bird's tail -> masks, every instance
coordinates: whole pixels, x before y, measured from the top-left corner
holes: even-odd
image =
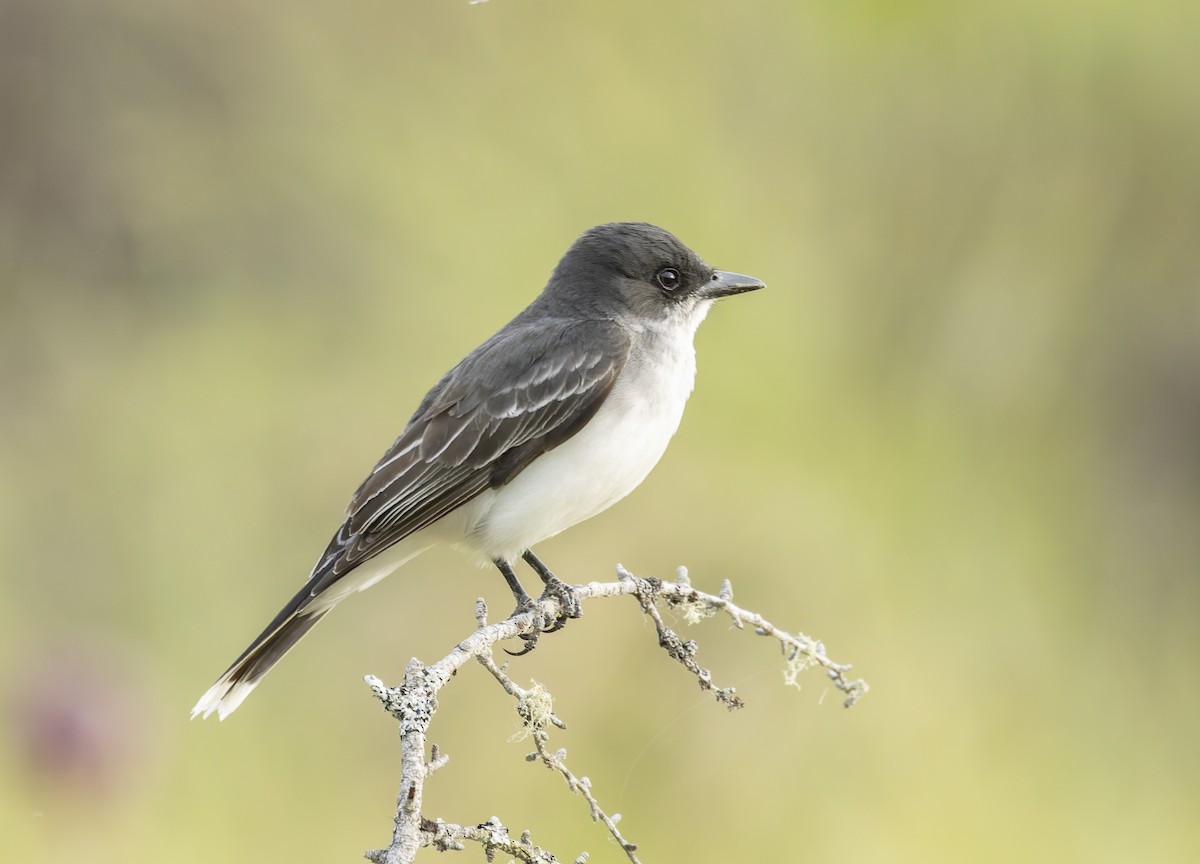
[[[191,715],[207,717],[216,712],[221,720],[235,710],[268,672],[296,643],[342,599],[371,586],[431,545],[432,539],[423,532],[397,542],[367,564],[353,567],[344,574],[334,575],[322,568],[336,560],[328,551],[308,581],[243,653],[204,695],[192,710]],[[341,542],[339,533],[331,547]]]
[[[332,609],[332,605],[321,609],[296,611],[294,599],[201,698],[192,710],[192,719],[199,715],[207,718],[215,711],[222,720],[236,709],[266,674],[300,639]]]

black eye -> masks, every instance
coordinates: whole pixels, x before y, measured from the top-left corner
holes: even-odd
[[[681,281],[680,273],[675,268],[664,268],[658,272],[656,278],[659,285],[666,291],[672,291],[677,288]]]

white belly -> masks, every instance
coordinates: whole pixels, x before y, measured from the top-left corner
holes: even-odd
[[[531,546],[601,512],[636,488],[660,459],[679,424],[695,378],[695,358],[690,333],[670,345],[660,339],[653,347],[655,363],[646,362],[641,351],[635,350],[603,405],[581,431],[562,445],[541,456],[504,487],[486,492],[463,509],[468,537],[465,544],[486,558],[512,560]]]

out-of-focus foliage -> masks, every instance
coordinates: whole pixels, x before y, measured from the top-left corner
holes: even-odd
[[[1194,2],[605,2],[174,3],[2,0],[0,28],[0,843],[10,861],[343,861],[385,841],[398,773],[396,732],[358,680],[367,671],[395,682],[410,655],[434,660],[471,626],[476,593],[507,610],[503,581],[448,552],[430,554],[330,617],[226,724],[186,722],[188,708],[304,577],[352,489],[438,375],[527,301],[577,232],[602,220],[645,219],[671,228],[715,264],[765,278],[770,290],[724,303],[701,329],[699,386],[670,454],[634,497],[540,550],[568,580],[607,578],[614,562],[665,577],[680,562],[711,589],[730,576],[742,603],[821,637],[874,686],[849,714],[814,674],[800,693],[781,687],[782,664],[765,643],[701,624],[701,659],[748,702],[733,716],[709,704],[660,653],[632,605],[600,604],[512,668],[551,687],[571,728],[558,739],[650,861],[1200,861],[1197,662],[1200,647],[1200,94]],[[552,775],[523,762],[506,699],[478,673],[449,687],[433,734],[453,759],[428,790],[429,812],[467,823],[495,815],[564,855],[623,860]]]

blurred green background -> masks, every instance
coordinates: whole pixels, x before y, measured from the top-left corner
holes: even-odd
[[[546,683],[571,729],[555,736],[648,861],[1200,861],[1200,614],[1200,82],[1195,45],[1200,6],[1181,2],[600,2],[172,3],[2,0],[0,31],[0,843],[9,861],[346,861],[387,842],[398,779],[398,735],[359,679],[369,672],[395,683],[410,655],[433,661],[469,630],[476,595],[507,611],[504,583],[451,552],[430,553],[329,618],[227,723],[188,723],[187,710],[305,577],[355,486],[438,375],[530,300],[573,237],[595,222],[640,218],[669,227],[715,265],[760,276],[770,290],[718,307],[699,333],[699,384],[674,445],[648,483],[621,505],[539,549],[568,581],[611,578],[614,563],[666,578],[683,562],[701,588],[732,578],[739,602],[820,638],[874,688],[850,713],[818,673],[787,690],[772,646],[711,621],[692,631],[720,685],[736,684],[748,708],[728,715],[663,655],[632,602],[605,602],[512,667],[516,678]],[[432,734],[453,760],[428,788],[427,813],[466,823],[496,815],[566,859],[625,860],[553,774],[523,761],[509,702],[471,668],[447,689]]]

